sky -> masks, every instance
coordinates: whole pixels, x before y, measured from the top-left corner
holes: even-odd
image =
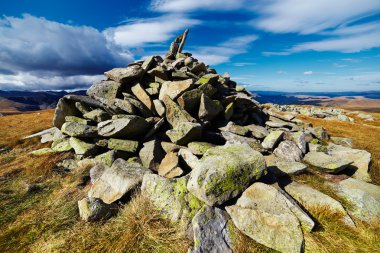
[[[184,51],[192,53],[194,57],[208,64],[220,73],[229,72],[233,80],[251,90],[299,92],[328,91],[357,91],[380,90],[380,0],[193,0],[31,0],[0,0],[0,90],[67,90],[88,88],[94,81],[104,79],[103,72],[115,67],[124,67],[132,61],[143,59],[150,55],[164,55],[173,39],[188,27],[190,31]]]

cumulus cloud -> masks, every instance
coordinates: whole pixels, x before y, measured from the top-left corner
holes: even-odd
[[[160,43],[172,39],[176,32],[182,29],[195,25],[200,24],[199,20],[188,18],[180,15],[170,14],[154,18],[143,19],[139,19],[117,27],[106,29],[104,32],[108,40],[112,41],[115,45],[131,47],[146,46],[152,43]]]
[[[218,11],[226,11],[235,10],[239,9],[243,7],[247,1],[245,0],[195,0],[191,1],[187,0],[153,0],[151,4],[153,10],[164,12],[189,12],[201,9],[205,10]]]
[[[199,47],[195,48],[194,55],[196,58],[207,63],[211,65],[217,65],[222,63],[229,62],[233,56],[247,52],[248,49],[251,43],[257,40],[259,36],[253,35],[247,35],[245,36],[241,36],[233,38],[221,43],[216,46],[207,46]]]

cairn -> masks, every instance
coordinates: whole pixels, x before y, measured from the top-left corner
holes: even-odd
[[[85,159],[95,162],[90,170],[91,186],[86,197],[78,202],[80,215],[84,220],[93,221],[108,219],[117,212],[118,206],[128,200],[128,196],[136,189],[141,189],[168,220],[180,223],[194,239],[194,246],[188,252],[233,252],[230,222],[238,229],[256,241],[270,248],[283,252],[302,252],[304,245],[303,233],[312,231],[315,226],[313,219],[303,210],[321,205],[339,213],[343,223],[355,227],[352,217],[368,222],[380,216],[379,212],[361,216],[358,211],[348,213],[339,202],[311,187],[295,182],[284,184],[283,178],[302,173],[307,169],[326,175],[335,175],[351,165],[358,167],[352,177],[332,186],[343,198],[350,198],[353,182],[364,186],[359,190],[370,196],[374,191],[364,189],[373,186],[363,181],[369,181],[368,166],[372,155],[363,150],[352,149],[350,140],[343,138],[330,139],[325,129],[305,124],[293,115],[276,110],[264,108],[252,98],[251,93],[231,80],[228,74],[221,75],[204,63],[193,58],[191,54],[182,52],[188,35],[188,29],[172,42],[166,57],[154,56],[130,64],[125,68],[116,68],[105,72],[106,79],[94,83],[87,91],[87,96],[68,95],[60,99],[55,110],[53,130],[45,131],[43,135],[44,142],[53,141],[51,148],[32,152],[37,154],[75,150],[76,160],[66,160],[58,166],[74,169],[78,159]],[[379,211],[380,200],[368,203],[368,207]],[[363,208],[364,204],[354,208]]]

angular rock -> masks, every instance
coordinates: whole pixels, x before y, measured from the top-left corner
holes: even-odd
[[[346,159],[342,159],[332,156],[326,154],[322,152],[314,152],[314,151],[306,154],[304,158],[304,161],[313,166],[325,172],[332,173],[338,173],[346,168],[354,162],[351,160]]]
[[[197,168],[190,173],[190,178],[187,187],[190,192],[206,203],[211,206],[220,205],[233,198],[239,194],[255,180],[259,179],[263,174],[266,169],[265,161],[262,155],[245,144],[228,144],[208,149],[200,161]]]
[[[215,146],[216,145],[205,142],[192,142],[188,144],[188,149],[195,155],[204,155],[208,149],[209,149]]]
[[[88,156],[96,154],[96,153],[98,150],[97,146],[94,144],[86,142],[74,137],[71,137],[69,141],[70,145],[71,145],[75,152],[75,154],[79,155]]]
[[[88,198],[84,198],[78,202],[79,214],[82,219],[89,222],[93,222],[103,220],[107,220],[113,216],[118,212],[118,205],[114,204],[110,204],[110,205],[103,203],[100,199]]]
[[[70,151],[72,148],[69,142],[69,139],[62,139],[55,141],[52,143],[52,147],[51,147],[53,151],[57,152],[61,152]]]
[[[268,170],[275,174],[276,176],[295,175],[299,174],[306,170],[308,167],[307,165],[299,162],[284,160],[277,158],[273,156],[265,156],[266,161]]]
[[[142,117],[131,115],[127,115],[126,117],[114,120],[109,120],[99,123],[97,128],[99,136],[110,137],[136,138],[137,138],[143,134],[149,127],[149,124]]]
[[[172,152],[168,153],[167,153],[161,162],[158,169],[158,174],[167,178],[172,178],[181,176],[184,172],[180,166],[179,164],[179,160],[178,153]]]
[[[283,141],[282,141],[274,151],[273,153],[278,157],[283,159],[287,161],[295,161],[297,162],[301,160],[302,158],[302,152],[294,142],[287,140]]]
[[[261,145],[257,139],[251,138],[238,135],[228,132],[222,131],[221,133],[223,137],[226,141],[226,143],[235,144],[241,143],[245,143],[255,150],[261,152],[265,151],[265,150]]]
[[[202,93],[201,97],[199,110],[198,115],[199,118],[204,121],[208,121],[212,120],[222,112],[224,108],[223,107],[221,103],[217,100],[213,100],[208,97],[207,95],[203,94]]]
[[[85,119],[79,117],[73,116],[66,116],[65,119],[66,122],[73,122],[82,124],[87,125],[91,125],[91,120]]]
[[[116,82],[111,80],[107,81],[103,80],[102,81],[98,81],[93,84],[87,91],[86,94],[91,97],[97,99],[102,102],[107,101],[111,101],[121,95],[121,93],[122,85],[118,82]],[[88,110],[88,108],[85,109]]]
[[[100,178],[94,183],[88,193],[88,197],[93,198],[97,198],[101,199],[104,203],[109,204],[114,202],[118,200],[135,188],[140,186],[143,178],[145,174],[151,173],[150,170],[143,168],[140,164],[136,163],[130,163],[122,159],[117,159],[111,167],[107,167],[104,171]]]
[[[95,160],[96,161],[107,166],[111,166],[116,159],[117,155],[117,152],[115,150],[111,150],[99,155],[94,158]],[[108,143],[107,141],[107,145],[108,147]]]
[[[229,230],[228,223],[230,219],[227,213],[219,208],[206,206],[206,207],[197,212],[197,213],[192,220],[193,231],[194,235],[194,248],[188,252],[190,253],[194,253],[211,252],[215,253],[219,252],[228,253],[232,253],[232,244],[231,233]]]
[[[102,164],[97,164],[91,168],[89,172],[91,180],[91,183],[94,184],[102,175],[106,169],[106,166]],[[110,167],[109,165],[108,167]]]
[[[182,122],[175,128],[167,131],[166,134],[170,139],[173,143],[180,145],[185,145],[192,141],[200,139],[202,132],[202,128],[200,124],[198,123],[184,122]]]
[[[337,201],[329,196],[309,186],[295,182],[291,182],[291,183],[285,186],[285,191],[290,195],[301,205],[307,210],[313,210],[317,209],[329,210],[342,216],[342,221],[346,224],[350,226],[355,226],[355,224],[347,213],[342,204]]]
[[[62,133],[66,134],[73,137],[96,137],[98,133],[96,127],[74,122],[67,122],[63,124],[61,129]]]
[[[113,101],[113,105],[118,113],[125,113],[133,115],[138,113],[137,112],[136,108],[132,102],[130,101],[135,101],[135,104],[142,107],[142,106],[141,102],[132,99],[126,100],[118,99],[114,99]]]
[[[351,148],[353,145],[353,140],[351,138],[337,137],[331,137],[330,140],[335,144]]]
[[[59,100],[56,107],[53,120],[53,125],[59,129],[61,129],[62,126],[65,122],[65,117],[68,116],[78,116],[79,112],[75,106],[75,105],[76,104],[69,100],[65,97],[64,97],[60,99]]]
[[[251,125],[244,126],[251,132],[252,136],[256,138],[261,139],[265,138],[269,133],[266,128],[263,127],[258,125],[251,124]]]
[[[161,117],[162,117],[166,114],[165,113],[166,110],[164,105],[160,100],[156,99],[152,101],[154,102],[153,103],[155,107],[157,114]]]
[[[161,162],[165,155],[165,151],[163,150],[161,146],[161,142],[155,139],[155,140],[150,141],[143,144],[143,148],[139,151],[139,156],[144,167],[151,170],[156,171],[158,171]]]
[[[156,113],[155,110],[155,108],[152,100],[141,85],[141,84],[138,83],[131,88],[132,93],[137,97],[137,99],[141,101],[148,109],[154,113]]]
[[[279,130],[277,130],[269,133],[269,135],[267,135],[261,144],[265,149],[269,149],[270,150],[274,149],[276,145],[280,142],[283,136],[284,132]]]
[[[224,116],[225,120],[229,121],[231,118],[234,112],[234,103],[232,102],[230,103],[226,106],[226,107],[224,111]]]
[[[207,75],[203,75],[196,83],[198,85],[202,85],[207,83],[212,84],[216,82],[219,78],[219,75],[215,74],[205,74]]]
[[[248,135],[249,131],[249,129],[243,126],[238,125],[233,122],[230,122],[224,127],[219,128],[219,130],[228,132],[243,136],[244,136]]]
[[[172,81],[164,82],[161,87],[159,95],[159,100],[163,100],[165,96],[169,96],[171,100],[175,100],[185,92],[189,90],[194,86],[194,82],[193,79],[186,79],[188,80],[178,81]]]
[[[193,112],[197,111],[199,107],[202,94],[206,94],[207,96],[212,97],[217,91],[217,89],[210,84],[207,83],[200,86],[196,89],[191,90],[184,93],[179,97],[177,101],[180,106],[188,112]]]
[[[302,152],[304,155],[307,151],[307,143],[306,138],[307,140],[307,134],[303,132],[299,131],[300,132],[291,133],[290,136],[291,141],[293,141],[298,147]]]
[[[353,175],[354,178],[368,182],[371,182],[371,178],[369,172],[369,167],[371,160],[371,153],[364,150],[354,149],[347,147],[342,146],[333,144],[329,144],[327,147],[329,154],[337,158],[345,160],[351,160],[354,162],[349,167],[355,171]]]
[[[380,187],[376,185],[370,184],[353,178],[349,178],[342,181],[335,185],[330,184],[335,190],[337,195],[347,201],[349,205],[346,207],[350,215],[355,218],[362,221],[370,223],[378,221],[380,218]]]
[[[182,109],[172,100],[167,96],[163,99],[166,109],[166,118],[170,125],[174,128],[178,127],[180,123],[187,122],[191,122],[195,123],[196,121],[189,113]]]
[[[101,109],[98,108],[98,109],[93,110],[83,115],[84,118],[89,119],[96,122],[101,122],[110,119],[111,117],[110,115]]]
[[[304,241],[300,223],[287,204],[286,198],[274,187],[257,182],[250,186],[237,201],[235,205],[226,207],[227,212],[229,213],[235,226],[242,232],[256,241],[268,247],[281,252],[303,252],[304,246]]]
[[[311,129],[312,134],[317,138],[321,140],[328,140],[329,138],[329,137],[325,128],[321,127],[316,127]]]
[[[110,149],[124,151],[132,153],[136,152],[138,148],[140,142],[131,140],[118,139],[110,138],[108,142],[108,148]]]
[[[35,150],[29,153],[30,154],[37,156],[51,154],[55,153],[57,151],[52,150],[54,149],[48,148],[40,148],[42,149]]]
[[[134,65],[126,68],[115,68],[111,70],[104,73],[106,77],[107,77],[112,80],[118,82],[122,84],[131,84],[135,81],[142,77],[144,73],[144,69],[143,69],[138,65]]]
[[[185,148],[181,148],[178,153],[178,154],[186,165],[186,166],[192,170],[198,168],[199,164],[199,160],[190,150]]]

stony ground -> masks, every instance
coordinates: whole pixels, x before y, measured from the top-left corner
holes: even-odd
[[[81,187],[81,178],[89,172],[85,165],[72,173],[64,173],[54,170],[56,163],[69,155],[48,155],[36,157],[27,154],[30,151],[45,147],[37,138],[29,140],[20,140],[22,137],[50,127],[53,115],[53,111],[42,111],[30,114],[0,117],[0,224],[3,229],[0,232],[0,252],[44,252],[51,251],[80,252],[84,251],[143,252],[186,252],[191,243],[180,234],[177,227],[162,219],[149,200],[136,193],[127,206],[122,207],[118,215],[100,226],[99,223],[87,223],[80,220],[77,207],[77,200],[83,198],[88,190]],[[323,208],[313,210],[312,215],[320,221],[315,232],[305,234],[306,252],[380,252],[380,224],[365,225],[358,222],[356,230],[348,229],[335,215]],[[368,123],[357,120],[353,123],[300,116],[301,119],[316,126],[324,126],[332,135],[353,138],[355,148],[365,149],[374,154],[370,172],[373,183],[379,184],[380,140],[380,126],[379,121]],[[258,244],[235,230],[233,238],[236,252],[270,252],[270,250]],[[313,173],[305,173],[293,178],[297,182],[312,186],[335,199],[340,198],[322,184],[323,180]],[[373,114],[377,119],[380,115]]]

